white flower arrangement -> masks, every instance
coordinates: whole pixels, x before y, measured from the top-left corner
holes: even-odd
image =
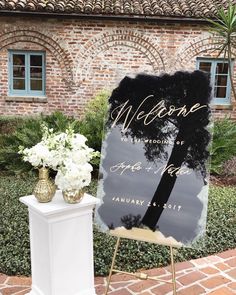
[[[58,171],[55,180],[55,184],[62,190],[79,190],[86,186],[88,186],[91,181],[91,173],[93,168],[89,161],[93,158],[99,155],[99,153],[90,148],[86,145],[87,138],[81,134],[75,133],[73,129],[69,128],[64,133],[55,133],[45,125],[43,125],[43,136],[41,142],[30,148],[26,148],[20,147],[19,153],[23,155],[23,160],[31,163],[35,168],[46,167],[51,168],[56,171]]]
[[[83,188],[84,187],[89,185],[91,181],[91,173],[93,169],[92,167],[93,166],[88,163],[80,164],[76,164],[70,159],[66,161],[64,166],[59,169],[55,179],[55,183],[62,191],[71,190],[79,190]]]

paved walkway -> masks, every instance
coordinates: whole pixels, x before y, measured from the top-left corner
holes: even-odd
[[[176,264],[177,286],[178,295],[198,295],[202,294],[221,295],[236,295],[236,249],[234,250],[230,250],[213,256]],[[108,295],[172,295],[171,286],[170,284],[156,282],[151,280],[143,281],[137,280],[133,277],[129,275],[115,274],[112,278],[111,290]],[[29,292],[32,279],[24,277],[9,277],[1,273],[0,278],[0,295],[23,295]],[[157,276],[162,279],[168,280],[171,279],[170,267],[166,267],[143,271],[146,273],[153,276]],[[101,277],[95,278],[96,291],[97,295],[104,295],[106,279]]]

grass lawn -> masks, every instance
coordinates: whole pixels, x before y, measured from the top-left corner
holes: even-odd
[[[0,223],[0,272],[11,275],[15,274],[30,275],[30,249],[29,242],[28,213],[27,208],[19,202],[19,197],[32,193],[37,178],[33,175],[25,178],[17,178],[14,176],[0,176],[0,209],[2,213],[2,219]],[[220,187],[212,186],[210,190],[207,229],[207,234],[204,242],[199,242],[197,249],[180,249],[176,255],[176,260],[181,261],[206,256],[236,247],[236,187]],[[149,268],[165,265],[169,263],[169,248],[147,243],[128,240],[123,240],[117,259],[117,267],[129,271],[134,271],[138,269]],[[95,273],[98,275],[104,275],[108,273],[114,248],[115,239],[112,237],[99,232],[94,227],[94,245]],[[96,182],[93,181],[88,191],[94,195],[96,191]]]

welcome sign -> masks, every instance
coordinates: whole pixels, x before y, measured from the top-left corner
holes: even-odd
[[[96,215],[97,222],[102,230],[117,236],[175,246],[189,245],[204,233],[206,223],[208,192],[208,171],[207,166],[209,153],[208,148],[211,136],[207,128],[209,123],[211,89],[208,76],[204,72],[196,71],[191,73],[185,72],[177,72],[172,75],[153,76],[147,75],[139,75],[135,78],[125,77],[113,92],[109,100],[110,106],[108,121],[105,127],[105,137],[102,148],[102,159],[100,167],[100,178],[98,192],[98,196],[101,200],[101,205],[97,208]]]

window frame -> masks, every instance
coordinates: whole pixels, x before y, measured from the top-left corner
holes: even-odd
[[[35,96],[40,97],[45,97],[46,93],[46,69],[45,65],[46,55],[44,51],[36,51],[16,50],[9,50],[8,53],[9,57],[8,61],[8,72],[9,76],[8,77],[8,95],[11,96],[21,96],[26,97],[24,96],[31,97]],[[25,90],[15,89],[13,89],[13,55],[15,54],[24,55],[25,57]],[[30,87],[30,58],[32,55],[37,56],[42,56],[42,90],[31,90]]]
[[[226,97],[224,98],[218,98],[214,97],[214,89],[216,77],[216,69],[217,63],[221,62],[222,63],[224,62],[228,64],[228,60],[227,60],[223,58],[211,58],[197,57],[196,64],[197,69],[199,70],[200,62],[207,62],[211,63],[211,70],[210,74],[213,97],[211,104],[216,105],[223,105],[227,106],[231,105],[231,85],[229,71],[230,70],[228,67],[227,80],[226,93]],[[231,60],[232,69],[233,71],[234,61],[234,60]]]

